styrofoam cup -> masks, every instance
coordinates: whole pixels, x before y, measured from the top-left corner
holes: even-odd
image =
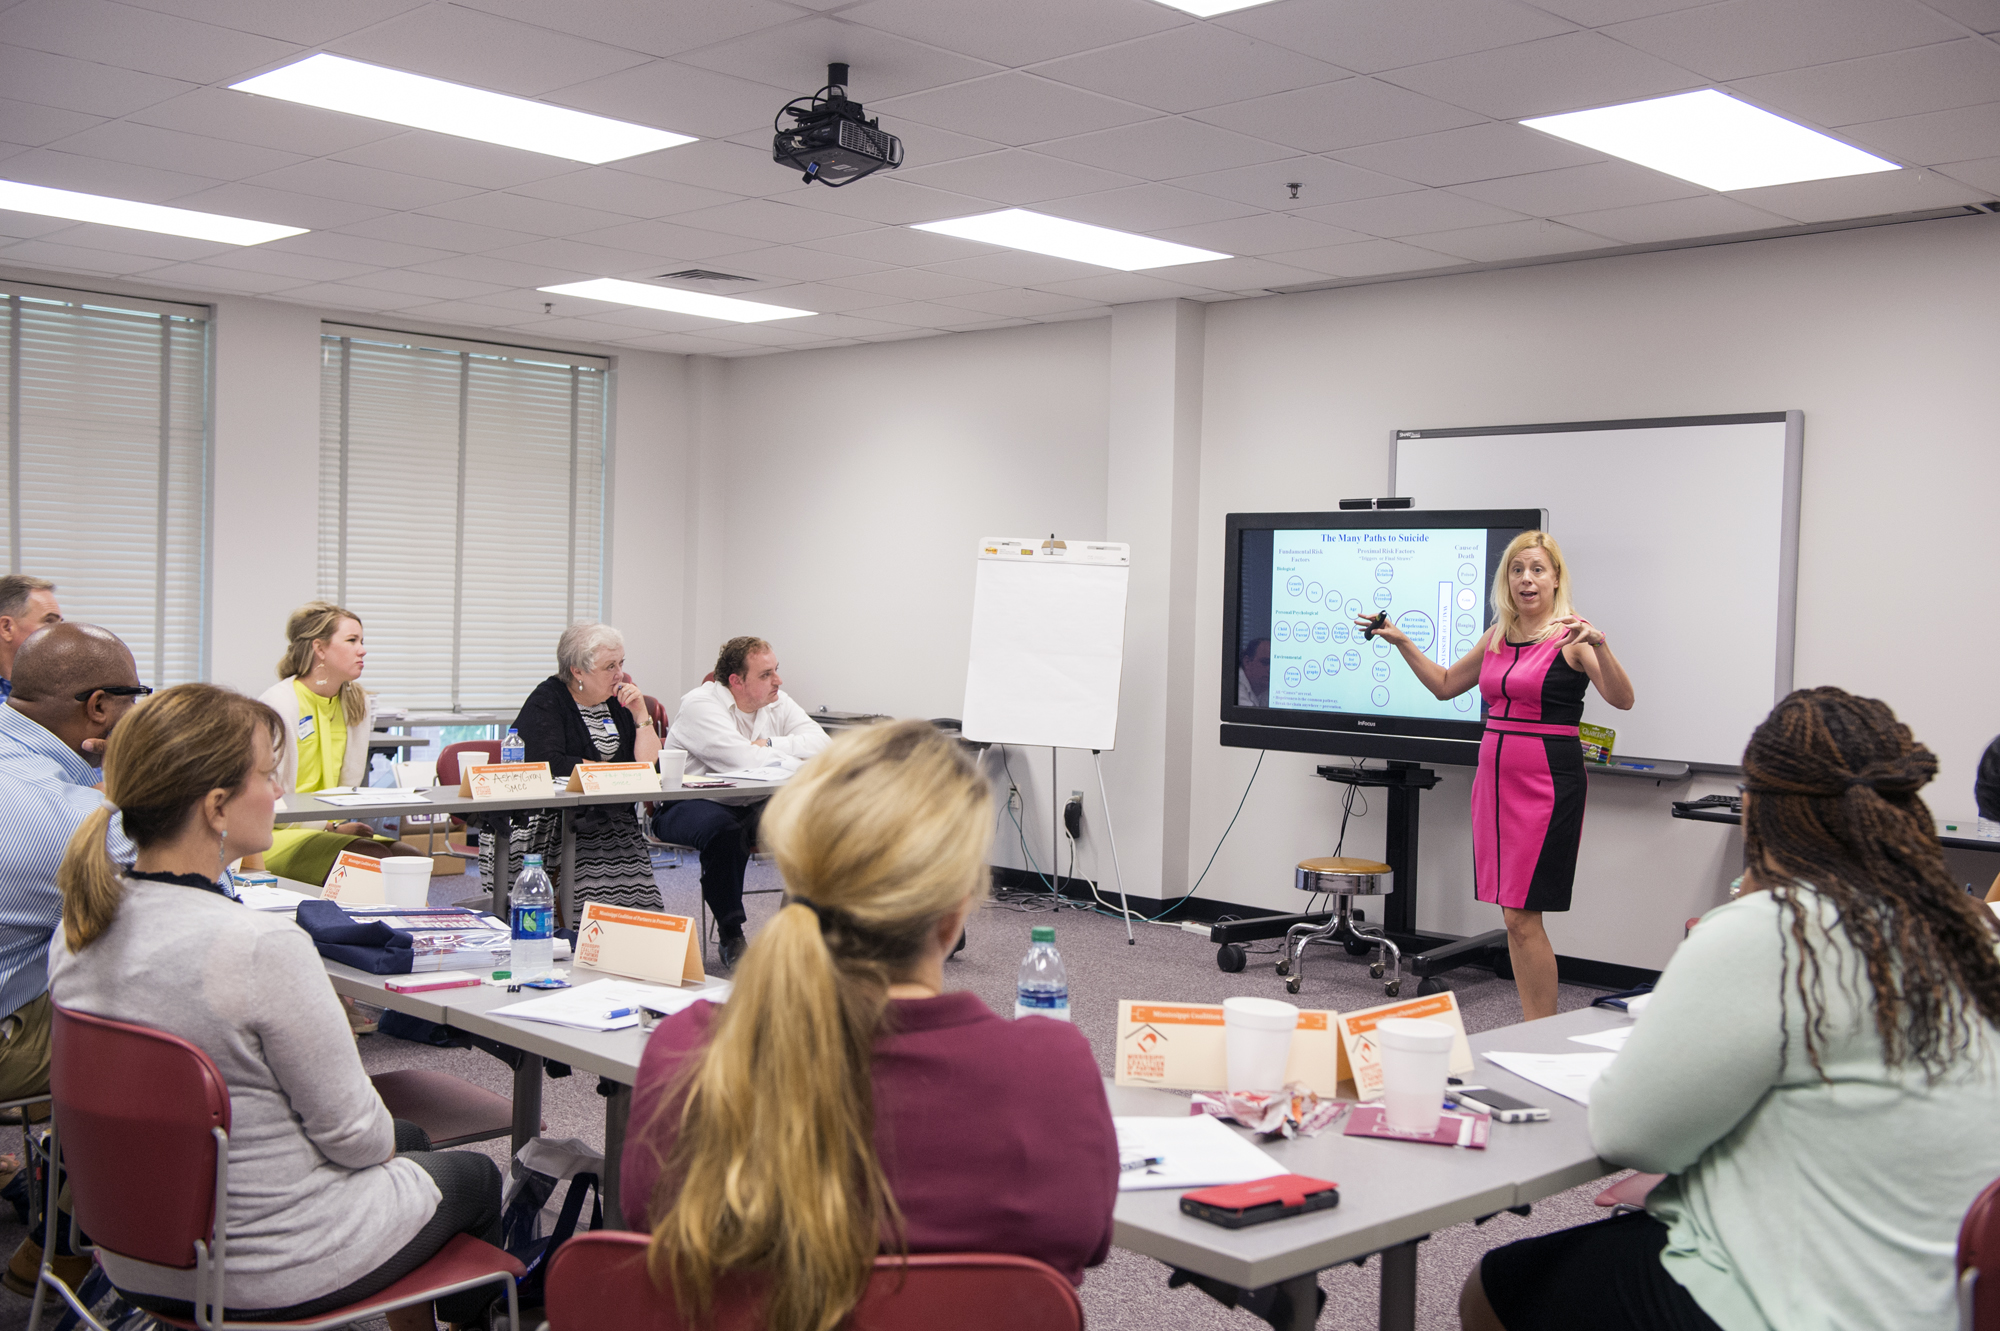
[[[1232,997],[1223,1001],[1227,1057],[1227,1089],[1231,1091],[1274,1091],[1283,1089],[1293,1035],[1297,1027],[1298,1009],[1292,1004],[1259,997]]]
[[[1439,1122],[1455,1030],[1444,1022],[1387,1017],[1374,1027],[1383,1082],[1384,1122],[1391,1131],[1422,1134],[1434,1132]]]
[[[434,867],[430,856],[384,856],[380,862],[382,874],[385,904],[393,906],[422,907],[428,904],[428,884]]]
[[[675,749],[661,749],[658,760],[658,767],[661,777],[661,789],[666,790],[676,790],[682,788],[685,766],[688,755],[686,751]]]

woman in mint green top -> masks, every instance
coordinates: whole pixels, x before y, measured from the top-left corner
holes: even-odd
[[[1881,702],[1825,687],[1790,694],[1755,732],[1745,753],[1743,895],[1705,915],[1671,960],[1625,1046],[1591,1090],[1593,1141],[1604,1160],[1670,1176],[1650,1194],[1645,1212],[1530,1239],[1488,1253],[1461,1296],[1462,1324],[1473,1331],[1576,1326],[1721,1331],[1952,1326],[1954,1320],[1956,1231],[1976,1195],[2000,1174],[2000,1135],[1991,1127],[2000,1085],[2000,938],[1992,912],[1953,881],[1919,790],[1936,773],[1936,760]]]

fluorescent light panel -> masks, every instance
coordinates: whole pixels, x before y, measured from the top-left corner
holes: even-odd
[[[108,225],[208,241],[247,246],[305,233],[307,229],[15,182],[0,180],[0,209]]]
[[[1635,103],[1524,120],[1522,124],[1720,192],[1901,169],[1893,163],[1710,88]]]
[[[1273,2],[1270,0],[1161,0],[1168,6],[1199,17],[1209,17]]]
[[[236,84],[233,89],[408,126],[592,164],[605,163],[694,141],[691,137],[322,53]]]
[[[545,293],[575,296],[613,303],[637,306],[738,323],[751,323],[810,316],[817,312],[618,279],[601,278],[540,288]]]
[[[1224,259],[1230,255],[1015,208],[955,219],[915,224],[914,228],[1000,246],[1063,258],[1124,271],[1133,271]]]

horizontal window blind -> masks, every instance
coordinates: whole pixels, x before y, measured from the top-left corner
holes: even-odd
[[[0,508],[9,570],[52,579],[67,619],[98,624],[116,633],[131,647],[144,681],[157,687],[202,678],[208,508],[209,326],[204,308],[0,283],[0,362],[5,371],[6,501]]]
[[[556,639],[570,622],[597,619],[602,599],[606,362],[590,358],[328,325],[323,335],[320,566],[321,593],[356,612],[366,625],[370,654],[365,682],[391,706],[476,709],[517,707],[536,682],[554,672]]]

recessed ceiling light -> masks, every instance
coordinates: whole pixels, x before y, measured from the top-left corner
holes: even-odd
[[[637,306],[733,322],[746,323],[810,316],[817,312],[741,299],[663,287],[620,279],[602,278],[539,288],[544,293],[578,296],[601,301]]]
[[[1634,103],[1523,120],[1525,125],[1720,192],[1896,170],[1898,165],[1710,88]]]
[[[370,118],[592,164],[605,163],[694,141],[691,137],[322,53],[230,86],[234,89]]]
[[[307,229],[15,182],[0,180],[0,209],[50,216],[236,245],[252,245],[305,233]]]
[[[1168,6],[1199,17],[1209,17],[1273,2],[1270,0],[1161,0]]]
[[[1131,271],[1231,258],[1226,254],[1014,208],[974,216],[917,224],[915,228],[990,244],[1069,259],[1124,271]]]

